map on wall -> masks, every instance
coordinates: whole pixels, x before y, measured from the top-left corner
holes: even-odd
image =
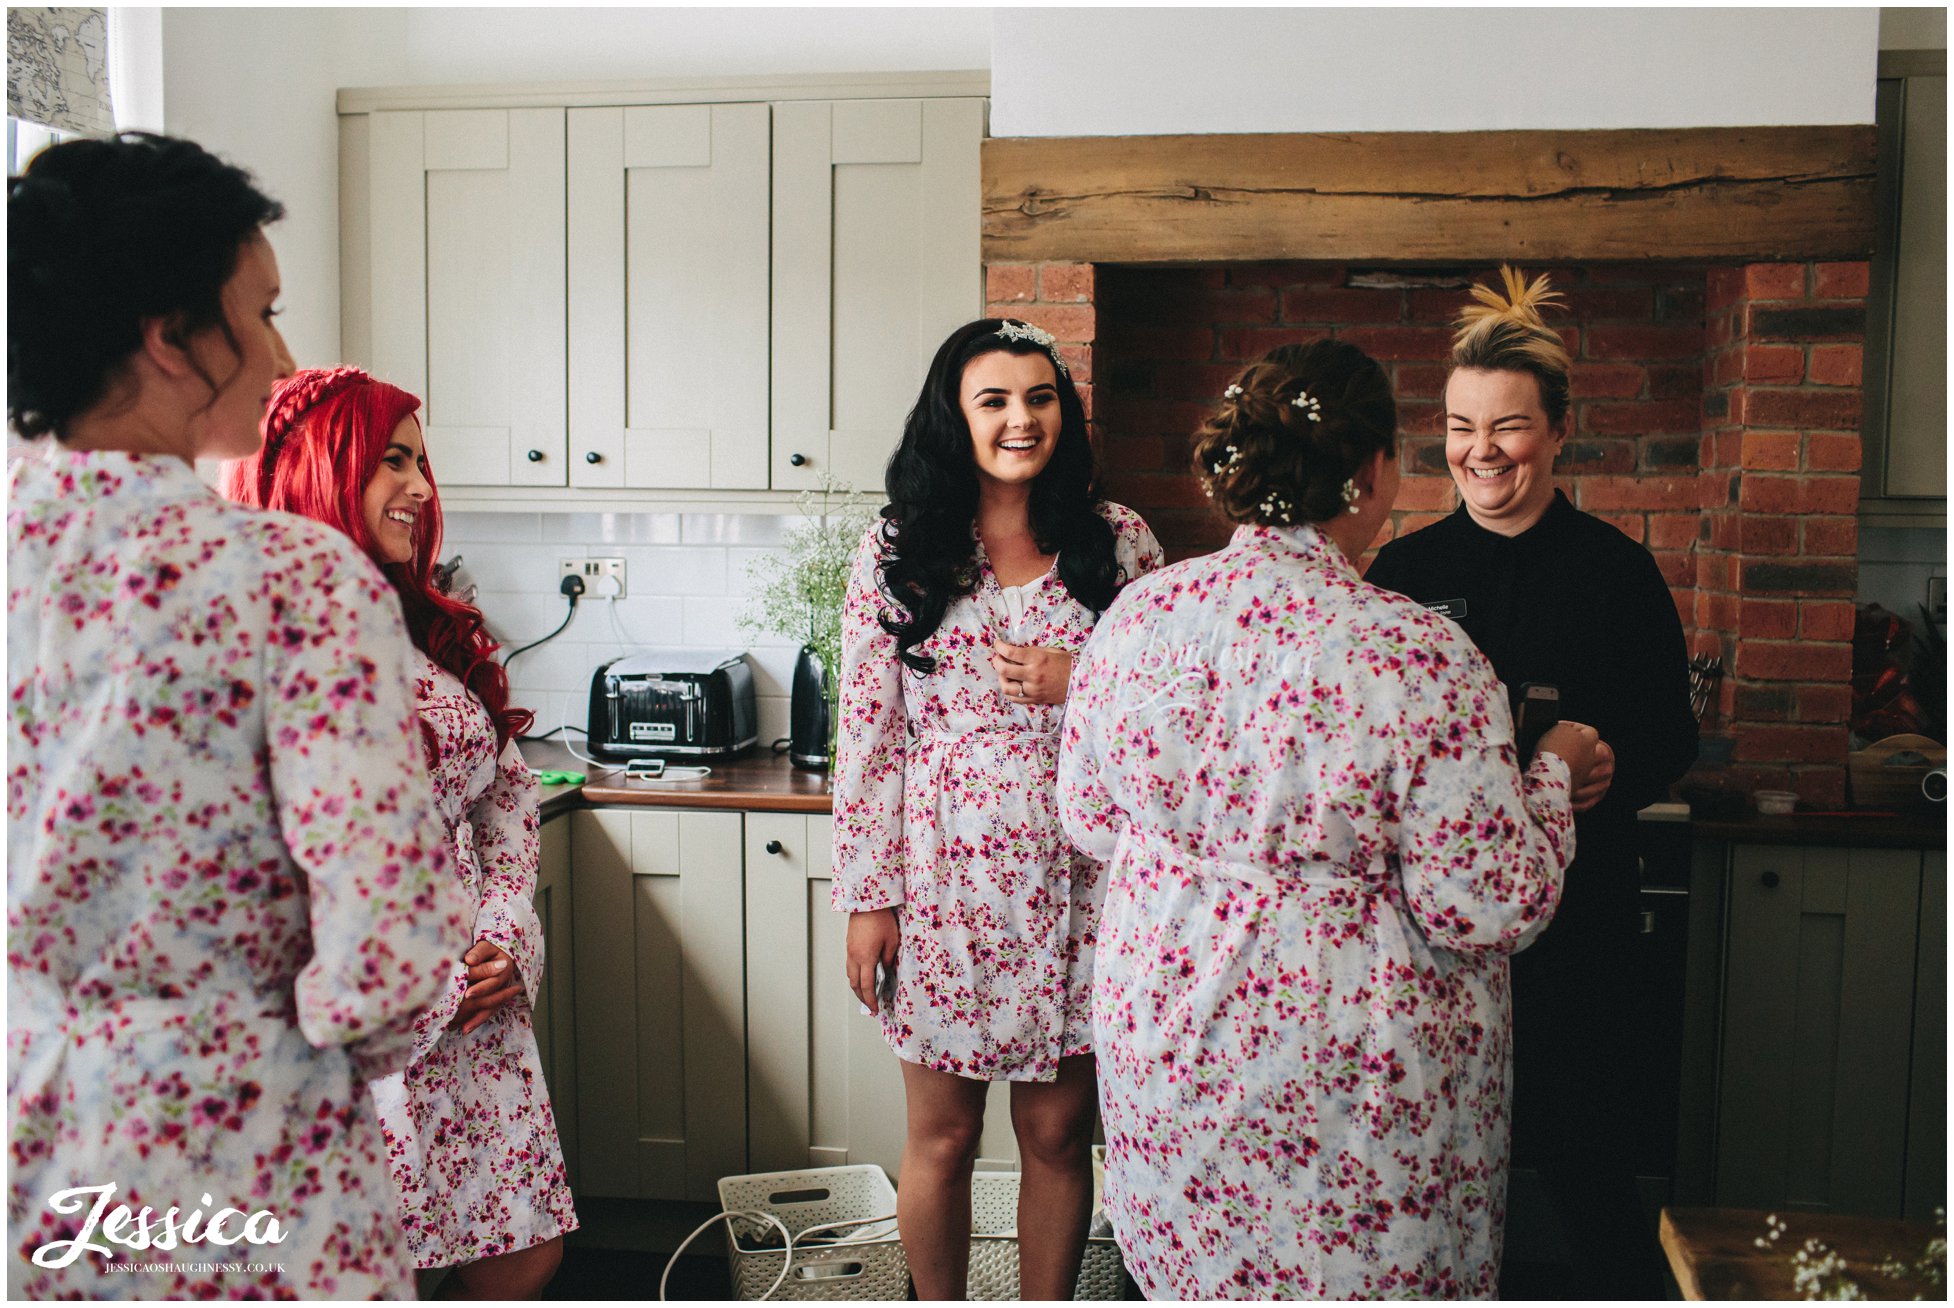
[[[7,14],[8,116],[61,131],[82,134],[105,134],[114,130],[108,86],[106,10],[102,8],[9,8]]]

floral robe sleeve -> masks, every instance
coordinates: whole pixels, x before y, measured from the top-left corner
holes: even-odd
[[[878,580],[879,524],[868,531],[857,551],[844,604],[837,735],[846,746],[838,749],[832,788],[835,793],[832,906],[837,911],[860,912],[903,904],[903,788],[908,726],[896,637],[880,626],[879,615],[891,608]]]
[[[540,859],[539,784],[513,739],[503,746],[491,787],[471,806],[468,819],[482,872],[482,900],[475,919],[475,937],[501,947],[519,969],[530,1007],[535,1005],[545,963],[543,929],[533,906]]]
[[[431,996],[448,973],[447,961],[389,949],[388,934],[416,919],[440,926],[437,938],[452,944],[466,930],[463,901],[453,882],[445,840],[427,843],[427,785],[419,772],[392,775],[375,765],[376,752],[418,738],[406,696],[409,646],[382,667],[357,628],[367,614],[384,613],[393,596],[375,593],[369,568],[347,568],[329,553],[296,565],[318,575],[291,579],[290,598],[277,603],[279,628],[269,647],[266,719],[270,779],[292,859],[307,875],[314,952],[295,982],[300,1030],[316,1045],[349,1044],[360,1076],[370,1079],[405,1065],[413,1045],[412,1006],[403,1011],[403,997]],[[373,816],[348,840],[345,820],[364,809]]]

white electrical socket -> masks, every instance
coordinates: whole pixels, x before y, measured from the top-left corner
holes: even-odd
[[[585,580],[587,597],[609,599],[623,598],[626,594],[626,580],[625,561],[622,557],[591,557],[587,558],[567,558],[559,560],[559,577],[578,576]],[[615,587],[599,587],[597,582],[608,578],[615,582]]]

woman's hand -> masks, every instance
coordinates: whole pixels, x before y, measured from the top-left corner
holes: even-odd
[[[851,988],[862,1005],[872,1013],[880,1011],[880,1002],[876,992],[876,971],[878,962],[888,971],[893,971],[900,943],[900,927],[893,907],[852,913],[847,924],[845,949],[848,980]]]
[[[467,1034],[489,1020],[497,1009],[524,993],[517,965],[501,948],[486,940],[479,940],[462,957],[468,968],[468,985],[457,1013],[450,1023],[450,1030],[458,1026],[463,1034]]]
[[[1061,649],[996,642],[989,662],[999,676],[1001,690],[1006,700],[1016,704],[1060,705],[1065,701],[1073,659],[1071,653]]]
[[[1604,741],[1597,740],[1594,750],[1593,761],[1583,783],[1574,790],[1572,797],[1574,812],[1579,813],[1588,811],[1601,801],[1611,786],[1615,768],[1615,755],[1611,747]]]
[[[1580,794],[1595,763],[1600,740],[1595,728],[1577,722],[1561,721],[1544,733],[1537,746],[1537,753],[1552,753],[1563,759],[1570,769],[1570,785],[1573,796]]]

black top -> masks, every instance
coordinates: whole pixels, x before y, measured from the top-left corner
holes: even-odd
[[[1682,776],[1697,755],[1697,727],[1689,706],[1686,642],[1672,596],[1649,552],[1616,528],[1575,509],[1559,491],[1540,521],[1516,537],[1481,528],[1463,506],[1443,521],[1383,546],[1366,575],[1367,581],[1448,613],[1487,656],[1517,706],[1519,686],[1540,681],[1560,688],[1560,717],[1592,725],[1616,753],[1616,773],[1602,803],[1577,818],[1577,862],[1568,874],[1554,924],[1541,939],[1542,953],[1560,953],[1590,931],[1633,932],[1635,919],[1634,815]]]

